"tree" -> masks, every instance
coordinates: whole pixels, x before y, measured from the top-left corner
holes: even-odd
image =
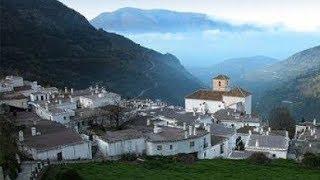
[[[304,166],[312,168],[320,168],[320,157],[319,153],[318,155],[311,153],[308,152],[304,154],[303,157],[302,161],[301,162]]]
[[[236,140],[236,148],[235,149],[239,151],[244,151],[245,150],[245,146],[241,138],[241,136],[239,136]]]
[[[251,162],[255,164],[267,164],[271,162],[271,161],[264,153],[260,152],[256,152],[254,153],[247,159]]]
[[[119,129],[121,124],[122,124],[122,120],[124,115],[123,107],[116,105],[113,105],[109,106],[109,115],[111,123],[113,123],[114,127],[117,129]]]
[[[17,174],[16,175],[16,170],[20,168],[16,158],[16,154],[18,153],[18,149],[16,143],[15,133],[17,133],[17,131],[16,127],[9,119],[13,118],[7,114],[5,115],[0,115],[0,166],[2,166],[6,174],[8,174],[12,178],[16,178]]]
[[[289,111],[286,107],[279,107],[272,109],[269,115],[269,125],[272,129],[277,130],[287,130],[289,133],[289,137],[292,138],[293,138],[295,131],[295,121],[292,117]]]

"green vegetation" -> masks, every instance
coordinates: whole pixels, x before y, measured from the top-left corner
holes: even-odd
[[[81,15],[77,12],[65,6],[57,0],[2,0],[0,5],[1,13],[0,25],[1,39],[1,48],[0,75],[20,75],[30,80],[37,80],[40,84],[56,86],[62,88],[66,86],[76,88],[74,89],[85,88],[93,84],[105,85],[110,90],[119,93],[126,97],[133,97],[139,94],[143,90],[153,86],[157,81],[159,86],[145,95],[151,98],[158,98],[167,99],[172,103],[183,102],[183,97],[194,90],[200,88],[200,82],[184,69],[177,58],[169,54],[162,54],[152,50],[145,48],[122,36],[96,29]],[[151,72],[149,72],[147,77],[145,71],[151,68],[153,64],[155,65]]]
[[[0,115],[0,166],[2,166],[5,174],[8,174],[11,178],[15,178],[17,176],[16,171],[20,168],[18,164],[16,159],[16,155],[18,151],[15,141],[15,134],[17,130],[13,124],[9,122],[8,118],[12,118],[6,115]]]
[[[294,137],[295,131],[295,121],[292,117],[289,110],[285,107],[279,107],[274,109],[270,112],[269,119],[269,124],[272,129],[277,130],[285,130],[289,132],[289,137],[292,138]]]
[[[153,159],[149,158],[144,162],[110,162],[98,163],[62,165],[50,168],[42,179],[46,180],[59,179],[61,173],[68,170],[75,171],[84,179],[154,179],[222,179],[284,179],[303,179],[316,180],[320,178],[320,171],[313,169],[307,169],[292,161],[284,160],[275,160],[266,165],[262,165],[254,164],[246,160],[226,160],[222,159],[206,160],[201,160],[189,165],[169,159],[163,158],[159,158]]]
[[[302,164],[307,167],[316,168],[320,168],[320,154],[319,154],[308,153],[304,154],[302,161]]]

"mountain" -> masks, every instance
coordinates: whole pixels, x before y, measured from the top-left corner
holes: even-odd
[[[295,118],[300,119],[300,118],[311,119],[320,117],[320,45],[312,48],[299,52],[291,56],[287,59],[264,69],[257,70],[253,75],[251,73],[252,79],[248,79],[251,81],[269,84],[273,84],[269,88],[265,87],[265,92],[257,99],[256,109],[266,115],[273,107],[280,106],[287,106],[291,111]],[[253,76],[257,78],[254,80]]]
[[[299,75],[303,75],[311,71],[320,69],[320,45],[315,47],[311,48],[297,53],[284,60],[274,64],[268,67],[264,68],[257,69],[247,74],[245,78],[249,81],[253,81],[276,82],[282,83],[284,81],[298,77]]]
[[[289,108],[294,117],[298,120],[304,118],[311,121],[314,117],[319,119],[320,115],[320,70],[307,73],[291,80],[289,80],[276,88],[266,91],[259,99],[260,103],[256,105],[256,109],[260,112],[266,117],[271,110],[271,109],[278,106],[285,106]]]
[[[184,96],[196,89],[200,88],[201,83],[189,73],[184,68],[176,57],[170,54],[162,54],[150,49],[145,48],[122,36],[95,29],[82,15],[59,2],[55,0],[1,0],[1,51],[0,76],[11,74],[17,74],[31,80],[37,80],[41,83],[49,84],[60,87],[65,87],[84,88],[92,84],[99,84],[107,86],[108,89],[120,93],[126,97],[134,97],[138,95],[153,98],[159,98],[175,104],[182,104]]]
[[[279,62],[278,60],[270,57],[262,56],[254,56],[252,57],[247,57],[228,59],[216,64],[209,67],[202,68],[192,67],[188,67],[188,69],[194,76],[203,81],[206,85],[210,86],[212,77],[213,77],[218,74],[226,74],[233,80],[231,81],[237,84],[243,84],[243,79],[247,73],[255,69],[265,68],[270,66],[275,63]]]
[[[154,32],[158,33],[175,32],[202,31],[203,30],[215,29],[231,31],[236,30],[257,29],[259,28],[248,25],[236,26],[226,22],[219,20],[215,20],[210,18],[205,14],[182,12],[177,12],[173,11],[156,9],[152,10],[145,10],[134,8],[127,7],[119,9],[113,12],[108,12],[102,13],[90,21],[91,24],[97,28],[101,28],[105,30],[117,32],[128,33],[147,33]]]

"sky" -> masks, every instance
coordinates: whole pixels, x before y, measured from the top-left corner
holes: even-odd
[[[89,20],[90,20],[103,12],[110,12],[125,7],[134,7],[144,9],[165,9],[177,11],[192,12],[204,13],[219,19],[227,20],[235,24],[252,23],[267,26],[282,26],[290,31],[303,32],[320,32],[320,0],[59,0],[69,7],[74,9],[82,14]]]

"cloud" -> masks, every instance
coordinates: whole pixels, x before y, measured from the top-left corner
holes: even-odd
[[[158,40],[171,41],[173,40],[178,41],[187,39],[187,38],[186,34],[182,33],[143,33],[141,34],[130,34],[126,35],[127,37],[135,39],[148,39],[149,41]]]

